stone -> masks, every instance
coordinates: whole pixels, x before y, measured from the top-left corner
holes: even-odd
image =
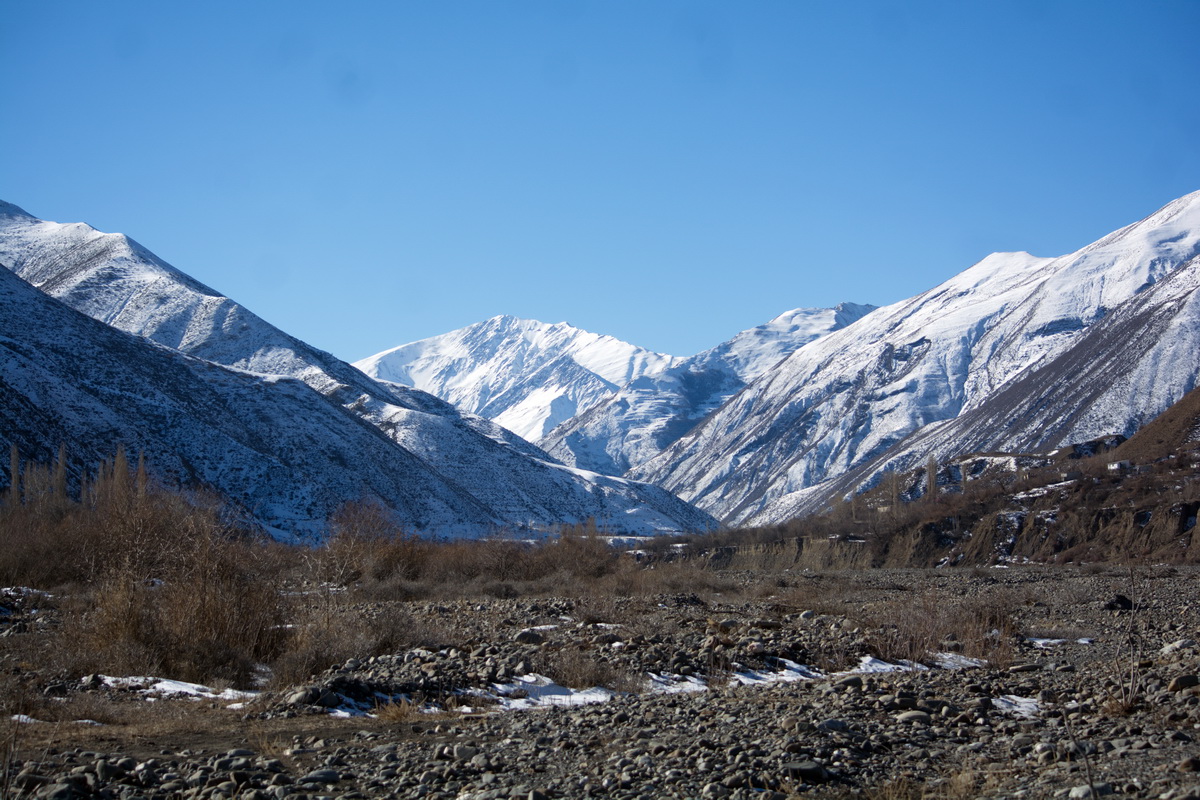
[[[1132,610],[1134,606],[1133,602],[1127,597],[1118,593],[1113,596],[1105,605],[1104,608],[1111,611],[1119,611]]]
[[[514,641],[521,644],[540,645],[545,641],[545,637],[537,631],[530,629],[523,629],[514,637]]]
[[[314,687],[308,687],[291,692],[286,699],[286,703],[290,705],[312,705],[319,696],[319,691]]]
[[[74,787],[70,784],[57,784],[45,789],[39,793],[40,800],[72,800],[75,793]]]
[[[783,765],[782,770],[787,778],[810,784],[819,784],[828,782],[831,778],[830,773],[818,762],[810,760],[791,762]]]
[[[1167,686],[1168,691],[1175,693],[1200,685],[1200,676],[1193,674],[1186,674],[1174,677]]]
[[[308,783],[316,783],[329,784],[338,782],[342,779],[337,771],[330,769],[317,769],[308,773],[301,778],[299,782]]]
[[[1093,785],[1081,785],[1071,788],[1067,796],[1073,800],[1080,798],[1091,798],[1109,795],[1113,793],[1113,787],[1108,783],[1097,783]]]
[[[910,723],[929,724],[932,720],[931,715],[926,712],[919,710],[910,710],[897,715],[896,720],[902,723]]]
[[[470,745],[460,744],[454,746],[452,750],[453,758],[457,760],[470,760],[479,754],[479,748]]]
[[[1196,646],[1195,640],[1184,638],[1163,646],[1160,650],[1160,655],[1170,655],[1178,652],[1184,649]]]

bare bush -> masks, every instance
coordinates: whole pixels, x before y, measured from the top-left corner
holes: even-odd
[[[967,597],[953,596],[937,591],[928,591],[914,598],[891,600],[875,606],[863,615],[863,621],[868,630],[868,646],[876,657],[890,661],[926,662],[935,653],[948,649],[1001,665],[1011,662],[1013,639],[1017,631],[1013,616],[1012,598],[1005,595],[990,597]]]
[[[646,681],[645,676],[640,676],[621,666],[603,659],[597,651],[572,648],[565,648],[546,655],[538,669],[554,681],[569,688],[582,689],[601,687],[615,691],[636,693],[644,690]]]
[[[96,660],[95,669],[138,674],[162,674],[193,681],[224,680],[242,688],[251,685],[256,664],[278,655],[285,641],[284,610],[277,581],[260,566],[255,545],[230,539],[210,521],[193,516],[182,520],[169,554],[157,554],[159,577],[146,578],[140,565],[123,562],[120,568],[108,571],[95,592],[95,606],[79,623],[83,638]]]
[[[408,646],[433,644],[441,636],[428,625],[414,625],[407,614],[398,613],[370,616],[345,601],[341,595],[323,592],[318,602],[295,610],[293,627],[284,647],[272,663],[271,684],[277,687],[285,687],[308,680],[314,675],[349,660],[396,652]]]

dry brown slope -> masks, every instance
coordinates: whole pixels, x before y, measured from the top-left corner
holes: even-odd
[[[1170,456],[1189,443],[1200,443],[1200,388],[1196,388],[1184,395],[1181,399],[1139,430],[1113,453],[1113,458],[1143,464]]]

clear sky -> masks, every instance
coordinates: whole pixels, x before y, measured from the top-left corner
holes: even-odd
[[[878,2],[586,0],[454,2],[88,2],[6,2],[0,20],[0,195],[39,217],[128,233],[166,260],[295,335],[348,360],[504,313],[571,324],[675,355],[690,355],[790,308],[850,301],[884,305],[928,289],[995,250],[1027,250],[1041,256],[1067,253],[1200,187],[1200,2]]]

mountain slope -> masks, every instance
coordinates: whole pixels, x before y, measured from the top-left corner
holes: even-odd
[[[621,530],[646,532],[707,526],[711,519],[661,490],[562,467],[537,448],[490,421],[464,414],[429,394],[398,385],[374,381],[352,366],[283,333],[236,303],[183,274],[121,234],[103,234],[83,224],[63,225],[36,219],[15,206],[0,203],[0,262],[40,289],[93,318],[196,357],[253,373],[298,378],[340,412],[348,412],[383,432],[409,458],[415,458],[440,479],[473,498],[496,524],[546,526],[594,517]],[[256,413],[275,413],[266,407]]]
[[[942,462],[976,452],[1040,453],[1110,433],[1133,437],[1118,452],[1135,452],[1148,424],[1161,429],[1187,410],[1174,400],[1185,397],[1197,384],[1200,366],[1200,258],[1196,256],[1146,290],[1131,298],[1083,333],[1068,349],[1009,383],[989,399],[952,420],[926,426],[870,461],[827,483],[783,497],[757,518],[761,521],[780,520],[816,510],[830,498],[848,493],[860,485],[874,483],[884,470],[910,470],[931,456]],[[1189,440],[1186,435],[1172,443],[1177,446]]]
[[[720,345],[686,359],[659,374],[644,376],[627,384],[589,410],[561,424],[537,443],[562,462],[608,474],[621,474],[661,452],[732,395],[789,354],[821,336],[856,321],[875,307],[846,303],[831,309],[794,309],[761,326],[741,332]]]
[[[215,489],[266,523],[284,531],[310,531],[342,501],[363,496],[378,496],[415,528],[486,526],[496,521],[474,498],[439,477],[418,459],[394,446],[379,430],[321,398],[301,381],[258,376],[192,358],[96,321],[39,292],[6,269],[0,274],[0,446],[15,444],[24,458],[47,462],[64,443],[77,476],[114,454],[119,444],[145,453],[156,475],[165,480]]]
[[[354,363],[357,367],[371,377],[418,388],[438,396],[462,410],[485,417],[534,442],[557,425],[596,404],[624,384],[661,371],[679,359],[640,348],[609,336],[590,333],[564,323],[550,324],[508,316],[500,316],[441,335],[399,346]]]
[[[1200,194],[1195,192],[1071,255],[1050,259],[1022,253],[995,254],[930,291],[880,310],[795,352],[733,398],[680,441],[629,475],[660,484],[727,521],[775,519],[804,505],[796,494],[880,457],[918,430],[934,423],[947,427],[944,450],[1008,449],[1026,443],[1045,447],[1132,429],[1165,409],[1195,383],[1198,350],[1176,349],[1172,340],[1190,332],[1195,272],[1188,264],[1200,251]],[[1114,367],[1087,373],[1093,359],[1112,359]],[[1069,362],[1079,386],[1064,394]],[[914,446],[905,458],[921,458],[927,446]],[[1102,348],[1106,336],[1133,339]],[[936,425],[920,435],[933,437],[941,429]],[[776,513],[769,509],[791,494]],[[958,428],[946,421],[964,417]],[[1035,369],[1055,365],[1038,377]]]

